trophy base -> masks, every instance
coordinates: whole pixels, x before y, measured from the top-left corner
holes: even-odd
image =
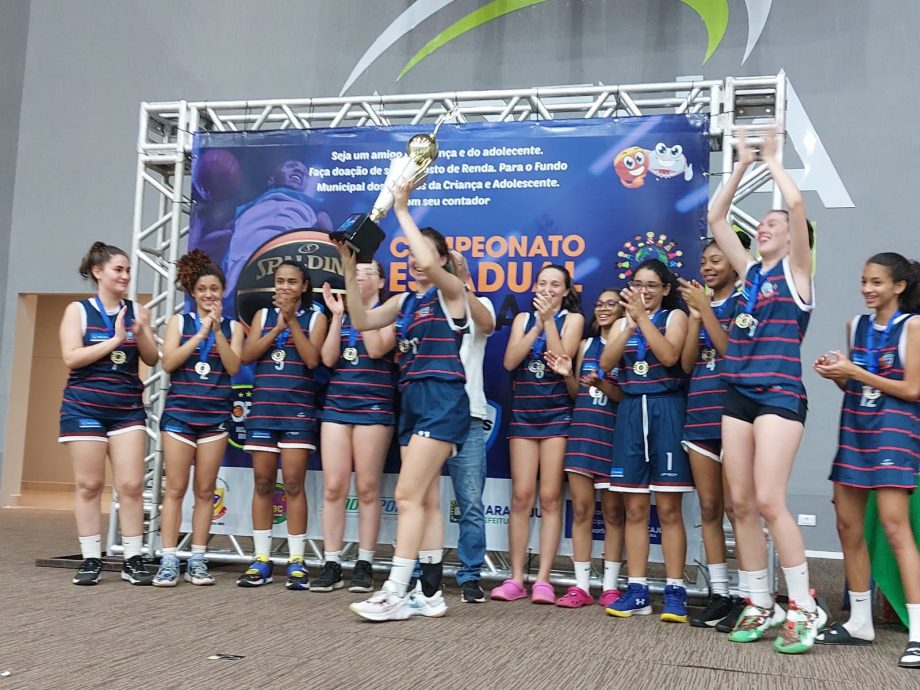
[[[332,239],[346,243],[356,254],[359,262],[370,262],[385,237],[385,233],[380,228],[367,214],[352,214],[336,229],[328,234]]]

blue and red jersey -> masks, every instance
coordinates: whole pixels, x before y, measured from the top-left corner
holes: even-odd
[[[645,344],[645,353],[641,352],[644,339],[638,326],[627,341],[622,354],[619,367],[619,383],[624,395],[636,396],[643,395],[658,395],[682,392],[686,384],[686,376],[682,370],[679,362],[669,367],[659,362],[651,347]],[[668,322],[674,311],[662,309],[650,316],[652,322],[661,334],[665,335]]]
[[[401,392],[414,380],[430,380],[465,383],[465,371],[459,356],[459,350],[465,325],[457,325],[450,316],[438,290],[434,286],[423,295],[408,293],[401,298],[397,321],[399,384]]]

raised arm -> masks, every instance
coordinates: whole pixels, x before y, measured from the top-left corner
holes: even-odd
[[[334,241],[342,260],[343,277],[345,281],[347,301],[349,305],[349,316],[354,327],[361,332],[381,329],[394,323],[399,313],[401,295],[394,295],[381,305],[369,310],[365,308],[356,279],[356,257],[353,251],[344,242]]]
[[[323,364],[328,367],[334,367],[340,357],[340,347],[341,331],[344,315],[344,304],[341,298],[332,292],[331,287],[328,282],[323,284],[323,294],[325,303],[331,314],[329,321],[327,333],[321,348],[321,359]]]
[[[465,257],[458,251],[452,250],[451,255],[457,270],[457,276],[467,289],[470,315],[478,331],[485,336],[491,335],[495,329],[495,319],[494,312],[475,294],[474,287],[470,278],[468,266]]]
[[[729,222],[728,216],[735,193],[746,171],[754,160],[754,155],[747,143],[744,133],[741,132],[735,142],[738,159],[732,173],[722,186],[716,197],[712,201],[708,214],[708,221],[713,237],[739,276],[745,276],[748,265],[755,260],[744,247]]]

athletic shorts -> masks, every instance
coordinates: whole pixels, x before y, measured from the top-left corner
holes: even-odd
[[[686,399],[680,395],[641,395],[637,396],[625,396],[619,404],[614,439],[614,455],[611,467],[610,490],[627,493],[672,492],[688,492],[694,489],[689,460],[681,442],[686,412]]]
[[[689,454],[692,450],[717,462],[722,463],[722,443],[721,439],[696,440],[685,440],[682,441],[683,449]]]
[[[455,453],[459,451],[465,441],[470,428],[469,402],[463,382],[447,382],[429,379],[420,379],[411,381],[402,392],[398,431],[399,446],[407,446],[412,436],[416,435],[450,443],[455,445]]]
[[[146,410],[140,409],[121,416],[116,419],[110,417],[98,416],[93,418],[76,415],[60,415],[60,429],[58,442],[63,443],[74,441],[96,441],[107,442],[109,437],[133,431],[146,429]]]
[[[804,425],[807,414],[807,404],[806,400],[800,400],[798,410],[794,411],[779,406],[765,405],[739,391],[736,387],[728,384],[725,392],[723,416],[731,417],[752,424],[757,417],[764,415],[775,415],[785,419],[798,422]]]
[[[314,432],[310,431],[288,430],[246,429],[246,440],[242,450],[246,452],[265,452],[280,453],[282,449],[304,449],[312,452],[316,449]]]
[[[184,443],[196,448],[201,444],[222,440],[229,435],[226,422],[216,425],[191,425],[164,412],[161,418],[160,428],[162,432]]]

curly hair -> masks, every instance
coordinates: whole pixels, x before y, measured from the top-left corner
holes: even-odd
[[[214,276],[218,278],[222,287],[226,288],[226,281],[223,271],[211,259],[205,252],[199,249],[194,249],[177,260],[177,285],[187,293],[192,293],[198,280],[205,276]]]

